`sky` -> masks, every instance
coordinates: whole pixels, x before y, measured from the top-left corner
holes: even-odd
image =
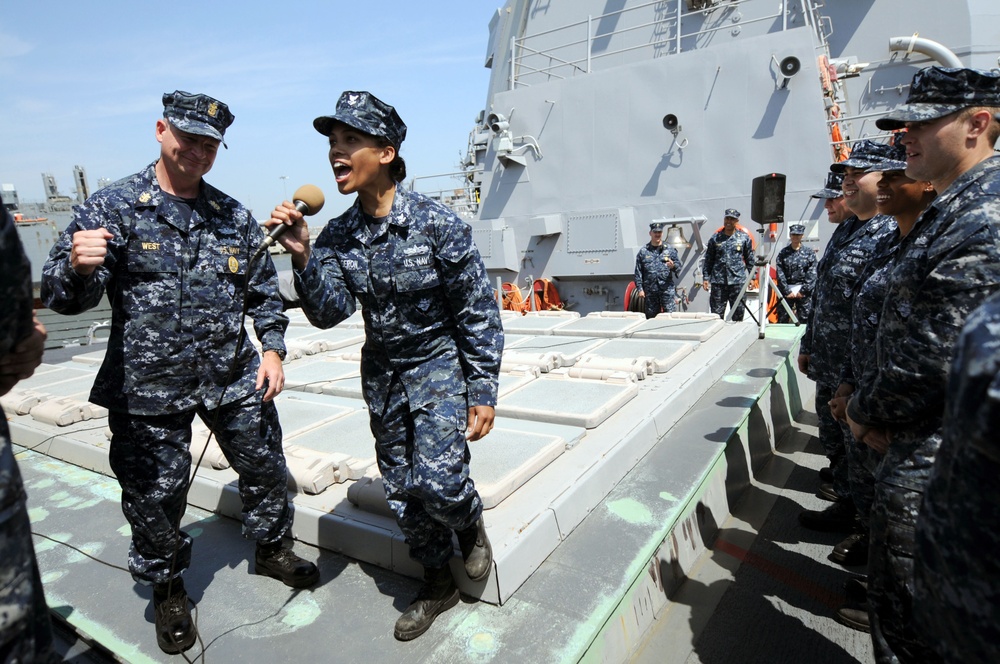
[[[489,22],[504,0],[366,0],[362,2],[311,0],[204,2],[176,0],[166,3],[108,0],[73,2],[66,0],[3,0],[0,4],[0,183],[14,184],[22,201],[44,200],[41,172],[53,174],[63,195],[74,196],[73,166],[83,166],[92,192],[102,177],[113,181],[141,170],[160,155],[153,128],[162,111],[162,93],[177,90],[206,93],[228,104],[235,117],[207,181],[249,206],[259,219],[303,183],[317,184],[328,197],[324,213],[338,214],[353,201],[338,194],[327,158],[326,139],[311,127],[315,116],[331,114],[342,90],[368,90],[396,108],[409,130],[400,152],[407,164],[407,179],[457,171],[477,115],[486,103],[490,72],[485,66]],[[424,189],[454,187],[445,179],[417,184]]]

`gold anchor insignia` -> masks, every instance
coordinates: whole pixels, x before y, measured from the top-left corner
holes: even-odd
[[[151,200],[151,196],[149,192],[143,192],[139,197],[139,202],[144,204],[150,201]]]
[[[207,112],[210,117],[215,117],[218,111],[218,106],[216,102],[211,102],[208,107]]]
[[[214,208],[217,211],[221,211],[220,205],[215,201],[213,200],[209,202],[210,206]]]
[[[233,273],[237,273],[239,268],[239,262],[234,256],[230,256],[228,260],[228,266],[229,270]]]

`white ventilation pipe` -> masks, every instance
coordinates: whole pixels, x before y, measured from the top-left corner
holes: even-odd
[[[914,35],[905,37],[891,37],[889,43],[889,51],[904,51],[908,54],[915,51],[930,57],[944,66],[960,68],[964,67],[962,62],[950,49],[935,41],[918,37]]]

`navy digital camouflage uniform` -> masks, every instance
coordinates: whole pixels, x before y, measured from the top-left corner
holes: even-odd
[[[1000,158],[988,158],[956,179],[923,213],[908,236],[901,241],[891,273],[877,337],[875,362],[866,370],[848,407],[849,416],[859,424],[885,429],[891,433],[891,447],[876,471],[876,492],[871,518],[869,599],[873,642],[886,641],[892,653],[875,653],[880,660],[889,661],[892,655],[919,660],[930,653],[913,627],[912,582],[915,523],[921,499],[941,440],[941,427],[950,357],[959,333],[969,313],[1000,287]]]
[[[12,443],[6,416],[0,419],[0,662],[34,662],[61,661],[52,653],[52,634],[48,611],[33,547],[24,486],[12,449]],[[13,221],[0,200],[0,282],[0,357],[10,353],[17,343],[31,334],[33,301],[30,266],[24,252]]]
[[[108,408],[112,439],[109,460],[122,488],[122,507],[133,533],[128,565],[136,581],[163,584],[184,571],[190,563],[191,537],[177,529],[185,507],[185,490],[190,472],[191,424],[196,413],[208,426],[218,417],[215,435],[228,461],[239,475],[245,535],[264,545],[279,542],[292,523],[286,490],[286,469],[276,407],[254,389],[260,356],[246,337],[236,354],[244,287],[255,331],[265,350],[284,351],[283,334],[289,320],[282,312],[276,271],[267,253],[247,274],[247,260],[265,236],[257,223],[242,204],[203,181],[189,222],[156,182],[155,162],[142,171],[100,190],[75,210],[75,218],[58,239],[43,270],[42,297],[47,306],[60,313],[75,314],[97,305],[106,290],[112,306],[112,326],[106,356],[92,388],[91,401]],[[69,262],[74,231],[105,228],[112,234],[104,264],[86,278],[75,272]],[[233,381],[225,385],[235,353],[237,357]],[[178,545],[177,562],[171,575],[171,560]]]
[[[679,276],[682,265],[677,250],[664,244],[655,247],[648,243],[637,252],[634,274],[636,291],[644,291],[644,307],[646,318],[652,318],[662,311],[673,313],[676,309],[676,300],[675,281]],[[668,258],[674,262],[673,268],[668,267],[666,262]]]
[[[815,287],[817,271],[818,259],[814,250],[803,245],[796,249],[789,244],[781,249],[775,261],[778,288],[800,323],[807,323],[811,312],[812,294]],[[783,307],[778,307],[778,322],[788,324],[791,320]],[[787,299],[792,285],[800,285],[801,298]]]
[[[884,235],[880,238],[869,262],[860,275],[852,301],[849,355],[843,369],[840,382],[856,388],[857,379],[874,360],[877,331],[886,296],[888,277],[900,239],[898,226],[893,232]],[[864,529],[868,530],[871,507],[874,500],[875,477],[874,472],[882,456],[867,445],[855,440],[848,430],[845,440],[848,471],[849,492]]]
[[[307,318],[317,327],[328,328],[350,316],[360,301],[367,336],[362,352],[362,382],[387,499],[410,548],[411,556],[427,568],[441,568],[453,555],[452,532],[467,529],[478,521],[483,506],[469,473],[469,451],[465,435],[468,407],[496,405],[503,336],[498,307],[469,227],[447,207],[397,185],[391,211],[373,234],[359,201],[339,217],[329,221],[317,239],[305,269],[295,272],[295,285]]]
[[[986,664],[1000,661],[1000,558],[996,555],[1000,544],[1000,483],[1000,333],[1000,296],[995,295],[970,315],[958,342],[948,381],[942,441],[928,480],[916,528],[916,551],[914,565],[914,617],[917,629],[943,660]]]
[[[726,235],[724,230],[717,231],[707,242],[703,266],[704,279],[710,283],[710,312],[724,317],[727,303],[733,310],[732,321],[743,321],[745,306],[744,300],[736,301],[754,265],[754,253],[752,240],[747,232],[737,228],[731,236]]]
[[[850,344],[853,296],[861,275],[882,237],[892,232],[896,227],[894,219],[886,215],[877,215],[864,222],[854,215],[837,226],[818,264],[816,288],[813,293],[812,312],[800,345],[800,352],[809,356],[808,376],[816,382],[816,408],[819,421],[819,438],[834,471],[834,491],[842,498],[850,495],[847,463],[843,463],[846,453],[845,440],[850,437],[850,429],[835,420],[827,404],[833,397],[840,384],[845,350]]]

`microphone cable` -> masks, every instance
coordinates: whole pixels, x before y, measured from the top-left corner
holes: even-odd
[[[266,253],[266,249],[276,241],[277,237],[287,230],[288,226],[283,224],[272,230],[256,249],[252,246],[250,236],[252,226],[248,225],[245,240],[249,259],[246,265],[245,274],[241,296],[241,313],[238,327],[239,331],[227,374],[209,429],[209,436],[196,461],[193,460],[193,468],[183,490],[183,504],[186,512],[187,496],[212,438],[215,434],[225,395],[230,386],[238,364],[239,353],[247,335],[245,324],[248,308],[247,294],[254,265]],[[320,211],[325,201],[322,191],[314,185],[307,184],[299,187],[293,195],[296,208],[305,215],[311,215]],[[167,584],[167,597],[171,595],[177,559],[183,539],[180,535],[183,510],[174,526],[178,536],[171,558],[170,569],[170,579]],[[192,618],[201,652],[195,659],[205,662],[204,645],[197,624],[195,611]],[[182,656],[188,664],[194,664],[183,651]],[[263,362],[263,352],[261,352],[261,362]]]
[[[183,490],[183,504],[185,508],[179,516],[175,527],[178,537],[172,554],[170,566],[170,579],[167,584],[167,598],[171,595],[179,550],[183,541],[181,523],[187,504],[187,497],[211,441],[215,434],[222,408],[225,395],[231,385],[238,363],[239,353],[247,336],[245,322],[248,311],[247,293],[249,289],[252,269],[264,253],[256,250],[251,255],[252,245],[250,241],[248,228],[246,242],[249,259],[247,263],[241,293],[241,312],[239,322],[237,339],[225,381],[217,403],[211,424],[208,424],[209,434],[205,444],[193,466]],[[201,651],[192,661],[185,652],[178,653],[190,664],[196,661],[205,662],[205,650],[200,631],[197,624],[197,606],[188,599],[195,610],[192,615],[192,619]],[[261,362],[263,362],[263,352],[261,352]]]

